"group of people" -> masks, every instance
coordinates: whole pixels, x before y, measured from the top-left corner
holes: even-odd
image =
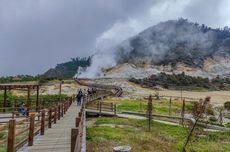
[[[77,97],[76,95],[77,103],[78,106],[81,105],[81,102],[84,95],[81,89],[78,91]]]
[[[27,114],[27,108],[25,104],[23,102],[19,108],[18,107],[18,112],[22,114],[24,116],[28,115]]]
[[[96,93],[96,89],[94,88],[88,88],[87,93],[89,94],[87,95],[95,94]]]
[[[83,97],[87,95],[91,95],[96,93],[96,89],[94,88],[88,88],[86,92],[86,90],[84,91],[86,93],[83,93],[83,91],[80,89],[78,92],[76,97],[77,101],[77,105],[80,106],[82,101]],[[22,114],[24,116],[28,115],[27,114],[27,110],[28,111],[26,106],[23,102],[19,108],[18,107],[18,112]]]
[[[85,89],[84,93],[85,92],[84,94],[83,91],[80,89],[78,92],[76,97],[77,101],[77,105],[80,106],[82,101],[83,97],[87,95],[91,95],[96,93],[96,89],[94,88],[88,88],[87,90],[87,94]]]

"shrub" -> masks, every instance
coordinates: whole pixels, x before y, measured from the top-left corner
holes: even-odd
[[[209,121],[214,122],[216,122],[218,119],[216,117],[212,116],[213,117],[209,117]]]
[[[210,103],[207,107],[206,111],[208,115],[214,115],[214,111],[211,104]]]
[[[230,122],[228,122],[225,126],[229,128],[230,128]]]
[[[230,110],[230,101],[228,101],[224,103],[224,108],[228,110]]]
[[[225,118],[230,119],[230,113],[229,113],[225,115]]]

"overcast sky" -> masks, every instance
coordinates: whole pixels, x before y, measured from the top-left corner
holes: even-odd
[[[134,35],[148,27],[156,24],[161,21],[183,17],[201,24],[203,23],[215,28],[218,27],[230,26],[230,0],[0,0],[0,76],[6,75],[29,74],[35,75],[44,72],[51,67],[54,67],[57,63],[61,63],[67,61],[71,58],[80,56],[81,57],[90,55],[94,52],[95,48],[103,48],[107,43],[118,43],[122,40]]]

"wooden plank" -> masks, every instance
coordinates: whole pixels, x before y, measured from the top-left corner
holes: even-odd
[[[71,148],[71,129],[74,128],[75,128],[75,121],[76,115],[80,109],[73,104],[72,104],[69,109],[66,113],[66,115],[55,124],[51,127],[53,128],[46,131],[44,136],[40,136],[38,140],[34,144],[34,146],[28,147],[29,148],[24,150],[24,151],[31,152],[39,152],[43,151],[46,152],[50,151],[61,152],[69,152]]]

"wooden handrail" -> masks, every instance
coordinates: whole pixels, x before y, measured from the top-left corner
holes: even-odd
[[[47,109],[47,108],[40,111],[40,112],[36,114],[32,114],[27,118],[20,121],[16,121],[16,119],[10,119],[9,122],[8,129],[7,148],[7,152],[13,152],[17,150],[21,147],[26,143],[28,142],[28,146],[33,146],[34,136],[40,132],[41,136],[45,134],[46,120],[48,120],[48,128],[52,127],[52,123],[56,123],[57,119],[60,115],[59,109],[57,105],[58,104],[55,104]],[[59,103],[58,105],[62,104],[61,105],[62,114],[64,114],[63,110],[67,111],[72,103],[74,98],[72,97],[63,103]],[[28,130],[29,134],[30,135],[25,135],[25,138],[21,138],[20,142],[15,143],[16,136],[20,136],[24,135]],[[4,125],[1,129],[0,131],[7,129],[7,125]],[[19,129],[26,125],[26,128],[25,128],[21,130],[17,130]],[[17,125],[21,127],[20,128],[16,127]],[[4,140],[1,141],[5,142]],[[48,115],[45,114],[48,113]]]
[[[107,93],[96,93],[96,94],[84,96],[83,100],[83,104],[81,106],[80,110],[77,114],[76,118],[75,119],[75,128],[72,128],[71,133],[71,152],[80,152],[82,147],[82,140],[83,132],[85,117],[85,104],[90,103],[96,100],[108,95]],[[108,109],[112,110],[116,115],[116,110],[113,110],[117,107],[112,103],[113,104],[109,103],[110,104],[103,102],[99,102],[99,100],[96,104],[99,110],[100,109],[104,106],[108,107]]]

